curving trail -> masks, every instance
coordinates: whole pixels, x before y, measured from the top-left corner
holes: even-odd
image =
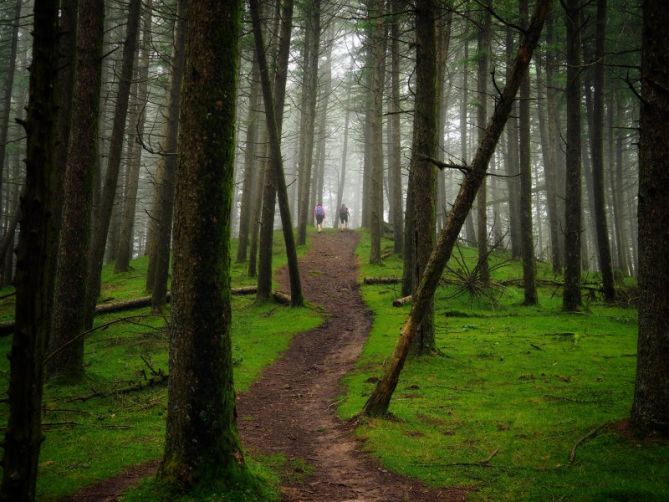
[[[265,370],[261,378],[245,393],[238,397],[238,421],[244,447],[252,453],[281,454],[292,460],[305,461],[314,471],[302,480],[282,485],[282,499],[289,502],[326,502],[463,501],[466,496],[466,489],[430,490],[419,482],[383,470],[374,460],[361,452],[361,442],[355,438],[351,425],[339,420],[336,415],[336,401],[341,392],[340,381],[345,374],[353,369],[371,326],[371,316],[360,296],[355,253],[358,235],[349,231],[314,235],[311,240],[310,252],[299,261],[305,298],[322,307],[326,318],[320,327],[295,336],[288,350],[279,360]],[[84,489],[68,501],[115,501],[127,489],[145,477],[154,474],[158,461],[133,467],[120,475]],[[283,269],[278,272],[280,284],[288,291],[287,271]]]
[[[351,426],[336,418],[336,399],[341,392],[340,379],[354,367],[371,326],[371,317],[360,296],[355,251],[358,235],[352,232],[316,234],[312,237],[310,250],[300,263],[304,293],[307,300],[322,307],[326,316],[324,324],[316,329],[297,335],[283,357],[265,371],[262,377],[238,401],[239,426],[245,448],[264,453],[280,453],[291,459],[302,459],[313,467],[313,473],[300,483],[282,487],[283,499],[289,501],[406,501],[464,500],[465,492],[460,490],[439,491],[429,490],[418,482],[382,470],[372,459],[360,452],[360,442],[355,438]],[[288,284],[285,270],[281,270],[278,277],[282,285]]]

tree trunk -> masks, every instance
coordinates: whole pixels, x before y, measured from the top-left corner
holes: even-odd
[[[43,384],[43,360],[49,333],[51,314],[51,293],[48,289],[52,283],[53,270],[49,258],[55,238],[54,217],[55,179],[58,175],[55,163],[56,117],[57,112],[54,93],[58,63],[58,5],[51,0],[35,0],[34,9],[32,59],[29,84],[29,102],[25,129],[27,134],[25,191],[21,201],[21,229],[17,253],[16,294],[15,320],[16,328],[11,347],[8,399],[9,413],[3,447],[3,476],[0,488],[0,501],[34,501],[40,445],[43,440],[41,428],[41,411]]]
[[[304,303],[302,295],[296,248],[294,240],[287,190],[283,168],[280,139],[280,126],[282,119],[278,119],[277,113],[279,104],[282,112],[285,95],[285,86],[290,37],[290,28],[289,24],[292,20],[292,4],[289,0],[284,6],[281,39],[281,46],[279,52],[275,88],[277,92],[277,106],[272,93],[268,68],[264,48],[260,19],[258,0],[251,0],[250,5],[252,15],[256,54],[259,64],[268,135],[271,152],[270,160],[271,164],[271,171],[269,175],[273,177],[277,192],[287,256],[291,287],[291,306],[300,306]]]
[[[478,34],[478,52],[477,57],[478,61],[477,84],[477,141],[481,141],[487,120],[488,89],[489,67],[492,30],[492,0],[485,0],[482,5],[481,23]],[[477,236],[479,277],[484,286],[488,286],[490,282],[490,274],[488,264],[488,239],[487,196],[486,180],[484,179],[477,196]]]
[[[247,120],[247,129],[245,145],[244,168],[244,173],[241,204],[240,206],[239,237],[236,260],[238,264],[246,261],[247,257],[248,244],[250,224],[250,216],[252,199],[251,194],[254,180],[255,166],[258,136],[258,126],[259,116],[258,111],[261,105],[261,92],[258,65],[256,57],[254,53],[251,75],[251,86],[249,100]]]
[[[109,229],[116,191],[122,153],[130,88],[132,82],[133,66],[136,51],[140,12],[141,0],[130,0],[127,28],[119,87],[115,110],[112,137],[110,142],[109,157],[97,221],[95,222],[91,246],[87,285],[86,319],[85,328],[91,328],[93,322],[95,307],[100,289],[100,279],[107,235]]]
[[[563,308],[567,311],[575,311],[581,306],[580,276],[581,258],[581,221],[582,217],[581,200],[581,125],[580,94],[581,90],[580,77],[580,38],[579,34],[580,10],[580,0],[567,0],[564,4],[566,11],[565,19],[567,30],[567,83],[566,92],[567,114],[566,161],[565,207],[565,285],[563,295]]]
[[[532,185],[530,150],[530,80],[528,72],[521,84],[519,108],[520,112],[519,128],[520,176],[520,218],[521,240],[521,253],[523,265],[524,305],[537,305],[535,261],[533,237],[531,189]],[[528,21],[528,0],[521,0],[519,4],[521,24],[525,27]]]
[[[79,381],[84,375],[84,338],[78,335],[85,330],[86,287],[91,231],[91,211],[93,191],[93,176],[97,159],[99,114],[104,27],[104,0],[82,2],[79,11],[75,79],[72,97],[72,115],[73,123],[67,155],[67,167],[65,175],[64,190],[67,195],[64,200],[54,297],[53,325],[49,345],[49,352],[58,351],[56,355],[48,360],[47,371],[50,377],[61,377],[69,381]]]
[[[5,169],[6,146],[7,144],[13,85],[15,74],[18,44],[18,39],[19,27],[21,23],[21,10],[22,0],[17,0],[14,10],[10,17],[12,19],[11,42],[7,67],[3,85],[4,92],[2,100],[2,109],[0,112],[0,207],[1,207],[2,182]]]
[[[517,113],[518,105],[514,102],[512,115],[509,119],[506,127],[507,133],[507,144],[506,167],[507,183],[509,210],[509,230],[512,258],[518,258],[521,256],[521,243],[519,191],[519,183],[517,177],[520,171],[519,162],[519,151],[518,124]],[[513,32],[511,28],[507,27],[506,33],[507,81],[510,77],[513,63],[514,45]]]
[[[372,105],[370,127],[371,178],[370,195],[370,227],[371,245],[369,263],[376,264],[381,264],[381,244],[383,221],[383,172],[384,168],[383,149],[383,96],[385,65],[385,51],[384,4],[383,0],[369,0],[368,7],[368,22],[372,24],[371,48],[369,48],[369,69],[372,73],[370,90]]]
[[[136,87],[137,91],[133,104],[135,120],[131,121],[129,126],[133,128],[129,136],[136,139],[129,147],[131,153],[129,162],[128,177],[125,194],[121,227],[115,265],[115,272],[127,272],[129,268],[129,263],[132,258],[133,242],[133,234],[142,151],[141,145],[138,140],[137,135],[143,135],[146,116],[146,108],[148,101],[148,86],[150,53],[152,49],[151,25],[152,21],[152,0],[147,0],[144,9],[143,18],[142,45],[137,68],[138,83]]]
[[[317,92],[320,31],[320,0],[308,0],[305,4],[306,27],[304,57],[304,67],[302,107],[302,120],[300,130],[299,176],[298,181],[298,244],[303,246],[306,242],[306,228],[311,216],[311,209],[309,205],[309,193],[311,181],[314,139],[314,128]]]
[[[185,60],[185,44],[188,21],[187,0],[177,0],[177,16],[175,36],[171,60],[172,72],[169,88],[167,120],[164,126],[164,142],[163,151],[167,153],[161,157],[159,170],[163,173],[154,198],[154,214],[156,230],[154,254],[149,259],[154,262],[151,294],[152,298],[151,304],[153,312],[160,312],[165,305],[168,285],[170,249],[171,242],[176,172],[179,151],[178,146],[179,120],[181,105],[181,86],[184,74]]]
[[[608,302],[613,302],[615,298],[615,291],[606,213],[606,206],[604,184],[603,135],[604,113],[603,97],[604,85],[604,70],[606,23],[606,0],[597,0],[596,46],[594,83],[592,133],[592,154],[593,182],[595,213],[595,222],[597,237],[600,270],[602,275],[604,299]]]
[[[468,149],[468,126],[469,76],[469,59],[468,22],[465,20],[464,45],[464,58],[463,81],[462,98],[460,110],[460,129],[461,151],[462,163],[467,164],[469,154]],[[473,218],[471,214],[468,214],[467,217],[465,229],[466,240],[469,245],[475,244],[476,240]]]
[[[339,220],[338,217],[338,212],[343,202],[343,198],[347,163],[348,149],[348,142],[351,107],[351,89],[353,80],[352,79],[348,82],[346,95],[347,97],[346,103],[343,144],[342,149],[341,166],[338,178],[336,205],[333,212],[333,228],[337,228]]]
[[[386,413],[412,342],[433,302],[435,291],[467,215],[473,204],[477,192],[485,177],[487,167],[512,108],[512,104],[522,80],[526,75],[532,54],[538,42],[544,21],[550,9],[551,0],[538,0],[530,24],[518,50],[517,57],[509,78],[498,100],[492,117],[459,191],[445,227],[440,233],[436,246],[431,255],[414,297],[410,314],[401,331],[400,339],[386,367],[384,374],[366,404],[364,410],[365,414],[375,416]]]
[[[269,172],[266,177],[263,195],[263,204],[260,234],[260,243],[258,263],[257,299],[266,300],[272,298],[272,265],[274,224],[276,209],[277,182],[275,173]],[[276,7],[275,26],[273,33],[278,33],[278,24],[281,20],[281,30],[278,40],[273,44],[277,46],[274,64],[274,75],[275,109],[277,124],[277,137],[281,138],[289,55],[291,40],[292,21],[294,4],[293,0],[286,0],[283,4],[277,3]],[[268,169],[273,169],[271,165]]]
[[[420,0],[416,6],[416,92],[409,192],[413,191],[412,204],[413,227],[411,238],[415,256],[412,270],[413,293],[420,282],[435,241],[436,216],[435,211],[436,185],[436,170],[427,159],[434,159],[437,144],[436,129],[438,109],[437,96],[435,12],[436,6],[433,0]],[[433,303],[429,301],[412,348],[415,353],[420,354],[430,353],[435,350],[433,315]]]
[[[639,293],[639,330],[636,386],[631,416],[633,425],[645,432],[656,430],[669,436],[669,338],[666,333],[669,322],[669,296],[665,293],[669,276],[669,233],[666,228],[669,217],[669,140],[666,133],[669,123],[669,73],[669,33],[666,28],[669,21],[669,12],[662,0],[646,0],[643,5],[642,59],[641,74],[641,108],[640,112],[638,233],[639,265],[638,273]]]
[[[394,244],[394,252],[399,254],[403,253],[403,230],[402,189],[401,154],[400,95],[400,38],[399,13],[402,8],[401,0],[393,0],[392,5],[393,15],[390,28],[391,60],[391,80],[389,109],[390,115],[388,125],[391,132],[392,141],[389,145],[389,177],[392,181],[390,209],[392,213]]]
[[[234,171],[236,83],[242,5],[240,0],[203,0],[188,4],[188,28],[178,151],[189,153],[179,158],[175,199],[174,251],[167,429],[165,450],[159,476],[183,489],[218,478],[237,474],[244,465],[237,430],[230,333],[231,316],[229,263],[230,215]]]

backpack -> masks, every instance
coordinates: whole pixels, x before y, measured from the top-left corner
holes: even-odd
[[[321,206],[317,206],[316,209],[316,215],[319,216],[325,216],[325,212],[323,207]]]

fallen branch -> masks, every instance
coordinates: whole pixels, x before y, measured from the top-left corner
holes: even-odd
[[[401,282],[401,278],[395,277],[367,277],[363,279],[363,283],[366,285],[391,284],[397,284]]]
[[[124,301],[103,303],[96,306],[95,315],[100,315],[138,309],[151,306],[151,296],[146,296]],[[12,334],[14,330],[15,321],[8,321],[0,323],[0,336],[6,336]],[[240,288],[231,288],[231,295],[247,295],[256,294],[257,287],[242,287]],[[168,292],[165,299],[169,302],[172,294]],[[276,299],[281,303],[284,301]]]
[[[411,302],[412,301],[412,297],[411,295],[403,297],[393,300],[393,301],[392,305],[395,307],[399,307]]]
[[[606,422],[593,429],[578,439],[573,446],[570,453],[569,458],[569,462],[570,464],[574,462],[576,457],[576,451],[578,447],[586,441],[595,437],[605,428],[609,426],[611,422]]]
[[[279,303],[287,305],[291,305],[291,296],[282,292],[276,291],[273,292],[273,297],[276,302]]]
[[[169,375],[159,371],[159,374],[143,382],[140,382],[127,387],[110,391],[97,391],[85,396],[79,396],[67,399],[65,402],[85,402],[91,399],[107,397],[113,395],[121,395],[143,390],[149,388],[164,385],[168,382]]]

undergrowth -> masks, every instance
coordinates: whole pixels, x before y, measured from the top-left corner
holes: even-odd
[[[131,466],[161,458],[164,442],[167,394],[166,384],[149,386],[140,391],[126,392],[129,387],[160,379],[168,370],[168,341],[166,322],[169,318],[169,306],[164,316],[150,315],[149,309],[98,316],[95,326],[102,327],[87,336],[85,352],[85,381],[75,385],[46,384],[43,408],[45,437],[40,458],[37,493],[40,500],[55,500],[74,493],[83,487],[119,474]],[[322,320],[315,311],[307,308],[296,309],[269,303],[256,305],[253,297],[235,297],[233,301],[232,337],[235,387],[238,392],[244,392],[259,376],[263,368],[274,361],[288,346],[293,335],[317,326]],[[249,471],[235,479],[208,485],[207,495],[196,493],[189,500],[271,500],[277,498],[278,488],[276,470],[280,470],[281,459],[260,458],[253,459],[248,457]],[[101,300],[123,300],[145,295],[144,286],[148,259],[141,257],[131,262],[131,271],[115,275],[112,264],[104,267]],[[127,497],[131,500],[151,500],[151,492],[161,499],[160,490],[154,482],[148,481]],[[246,278],[246,264],[232,264],[232,286],[254,284],[254,279]],[[275,234],[274,269],[286,263],[281,233]],[[13,296],[0,301],[0,318],[11,319],[13,312]],[[0,388],[7,389],[9,372],[7,357],[0,359]],[[0,352],[9,353],[11,336],[0,339]],[[6,423],[7,409],[5,404],[0,411],[0,422]],[[11,288],[4,288],[0,295],[11,294]]]
[[[552,286],[539,288],[539,307],[522,307],[523,289],[509,286],[492,300],[486,296],[454,295],[458,285],[442,285],[436,294],[435,313],[437,354],[409,359],[390,406],[391,419],[362,420],[357,429],[369,452],[391,470],[422,480],[431,486],[468,488],[470,500],[669,500],[669,447],[665,441],[636,439],[626,431],[625,420],[631,410],[636,360],[636,310],[609,306],[592,299],[578,315],[561,312],[561,289]],[[356,370],[345,379],[346,392],[338,409],[342,419],[359,414],[396,342],[410,306],[392,307],[392,300],[401,296],[399,284],[362,286],[363,298],[374,314],[374,324]],[[381,266],[368,265],[369,237],[364,234],[358,251],[362,277],[401,276],[401,257],[389,256]],[[495,270],[492,279],[498,282],[523,277],[520,262],[511,262]],[[538,262],[538,277],[556,281],[548,264]],[[573,463],[568,460],[576,442],[590,431],[610,423],[578,445]],[[470,267],[476,263],[476,249],[461,250]],[[492,254],[492,264],[510,260],[505,253]]]

